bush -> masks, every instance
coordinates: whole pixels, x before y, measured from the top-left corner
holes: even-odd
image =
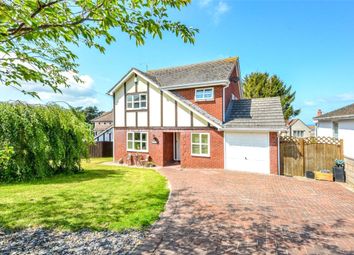
[[[72,109],[66,109],[54,104],[44,106],[38,105],[29,105],[21,103],[0,103],[0,181],[6,182],[27,180],[49,176],[61,173],[69,173],[76,172],[81,170],[80,163],[81,158],[88,156],[88,145],[93,142],[93,138],[90,126],[85,123],[85,117],[81,114]]]

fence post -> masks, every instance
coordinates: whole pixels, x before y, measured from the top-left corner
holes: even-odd
[[[304,177],[305,173],[305,150],[304,146],[305,148],[304,138],[300,138],[301,155],[302,157],[302,174]]]

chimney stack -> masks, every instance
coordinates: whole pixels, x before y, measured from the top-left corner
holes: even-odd
[[[322,110],[320,109],[318,109],[317,113],[317,117],[322,115]]]

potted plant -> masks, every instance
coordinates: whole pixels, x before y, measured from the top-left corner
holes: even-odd
[[[339,159],[335,160],[335,166],[333,168],[334,177],[335,181],[340,182],[345,182],[345,177],[344,164],[345,166],[344,160],[337,160]]]

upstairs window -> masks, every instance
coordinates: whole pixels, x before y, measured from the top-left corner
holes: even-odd
[[[138,94],[133,94],[127,95],[127,109],[130,110],[134,110],[147,109],[147,94],[145,93],[140,93]]]
[[[213,100],[214,98],[214,89],[212,88],[207,88],[203,89],[196,89],[195,92],[195,100],[198,101],[206,101]]]

